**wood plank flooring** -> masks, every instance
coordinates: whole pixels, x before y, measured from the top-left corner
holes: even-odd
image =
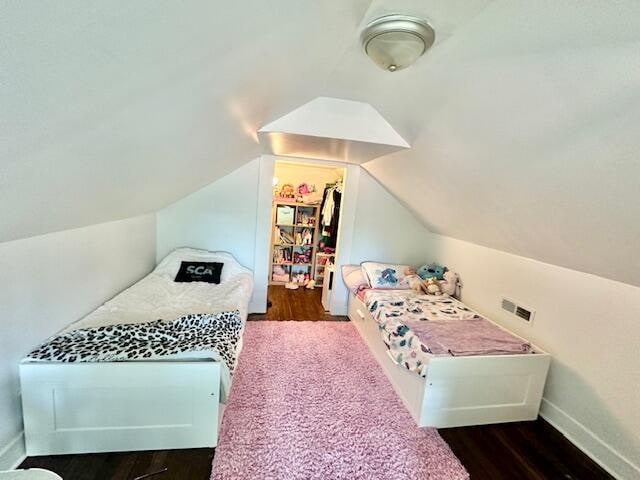
[[[592,461],[545,421],[540,419],[532,422],[445,429],[438,430],[469,472],[473,480],[608,480],[613,478]],[[152,476],[149,480],[208,480],[214,451],[210,449],[181,450],[31,457],[26,459],[20,468],[46,468],[59,474],[66,480],[132,480],[139,476],[167,468],[166,472]],[[349,320],[345,317],[331,317],[324,312],[320,303],[321,289],[309,290],[303,289],[287,290],[279,286],[271,286],[267,295],[272,305],[266,314],[249,316],[249,320]]]
[[[166,472],[151,476],[149,480],[209,480],[211,472],[211,465],[214,453],[213,449],[190,449],[186,450],[174,450],[116,453],[28,457],[19,468],[43,468],[55,472],[65,480],[132,480],[143,475],[160,471],[166,468]]]
[[[303,321],[334,320],[347,321],[349,317],[343,316],[332,316],[325,312],[321,303],[322,289],[320,288],[309,290],[305,288],[300,288],[296,290],[290,290],[278,285],[279,286],[269,286],[268,291],[268,300],[272,305],[265,314],[250,315],[248,320],[292,320]]]
[[[440,434],[463,464],[473,479],[501,480],[517,479],[548,480],[614,480],[611,476],[566,439],[563,435],[542,419],[532,422],[523,422],[482,426],[439,429]]]

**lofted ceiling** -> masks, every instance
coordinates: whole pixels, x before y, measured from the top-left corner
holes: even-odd
[[[640,286],[640,190],[640,46],[640,1],[538,0],[531,2],[476,0],[283,0],[265,1],[153,0],[124,1],[74,0],[63,2],[26,0],[0,3],[0,242],[154,211],[222,176],[261,154],[255,130],[318,96],[328,96],[366,102],[375,107],[413,148],[366,163],[364,167],[433,231],[516,254]],[[386,13],[410,13],[428,19],[436,31],[436,45],[412,67],[392,74],[381,70],[362,54],[358,34],[367,22]]]
[[[261,125],[318,96],[345,45],[353,41],[352,36],[370,1],[364,0],[317,2],[313,0],[277,0],[277,6],[263,0],[224,1],[198,0],[71,0],[28,0],[0,2],[0,242],[154,211],[220,177],[261,154],[255,132]]]
[[[634,0],[611,2],[595,1],[537,0],[533,2],[491,2],[457,28],[411,68],[362,83],[359,72],[369,66],[356,47],[346,52],[325,94],[370,101],[412,146],[412,150],[399,152],[367,163],[364,167],[410,208],[432,231],[515,254],[640,286],[640,2]],[[428,18],[432,2],[416,2],[421,7],[413,12]],[[435,32],[440,30],[434,17]]]

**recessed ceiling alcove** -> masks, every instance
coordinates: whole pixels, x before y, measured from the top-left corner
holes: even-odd
[[[282,156],[288,156],[329,160],[360,164],[397,151],[411,147],[372,106],[366,103],[327,97],[318,97],[276,120],[258,129],[258,137],[264,152]]]

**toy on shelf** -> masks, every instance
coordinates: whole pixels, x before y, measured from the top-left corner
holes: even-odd
[[[293,264],[311,264],[311,248],[303,248],[298,250],[294,251],[293,256]]]
[[[295,199],[295,192],[294,187],[292,184],[288,183],[283,185],[282,186],[279,191],[278,190],[277,196],[282,199]]]
[[[321,203],[322,199],[322,193],[324,192],[319,192],[314,184],[310,184],[303,182],[297,186],[297,201],[310,204],[313,203]]]
[[[304,285],[306,285],[306,281],[308,281],[309,280],[304,277],[309,275],[302,272],[300,272],[292,276],[292,281],[297,284]]]
[[[302,240],[301,244],[304,245],[312,245],[312,235],[311,230],[305,228],[302,232]]]
[[[302,211],[298,211],[297,219],[296,220],[296,224],[300,226],[313,226],[315,222],[315,218],[311,215]]]
[[[298,194],[302,196],[306,195],[310,193],[310,187],[307,183],[303,182],[304,183],[299,184],[297,188],[297,190]],[[311,186],[314,188],[316,187]]]
[[[275,249],[274,248],[273,261],[274,264],[283,264],[291,262],[291,252],[289,248],[284,247],[280,247]]]
[[[272,281],[279,282],[288,282],[289,280],[289,275],[284,268],[280,265],[276,265],[273,269],[272,277]]]

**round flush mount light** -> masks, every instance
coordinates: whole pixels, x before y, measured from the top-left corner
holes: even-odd
[[[396,14],[381,17],[368,24],[361,34],[361,39],[364,50],[369,57],[380,67],[391,72],[403,69],[413,64],[434,43],[435,33],[432,27],[424,20],[414,17]]]

